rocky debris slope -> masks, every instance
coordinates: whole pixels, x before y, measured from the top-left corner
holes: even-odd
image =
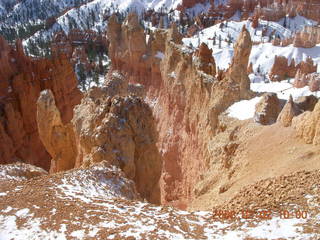
[[[57,106],[61,113],[62,121],[67,122],[72,118],[73,107],[80,102],[81,94],[77,87],[77,80],[72,68],[67,59],[61,56],[52,60],[44,59],[31,59],[24,54],[21,42],[17,41],[15,49],[7,44],[5,40],[0,37],[0,50],[1,54],[0,59],[0,137],[0,163],[11,163],[19,160],[39,166],[48,170],[50,165],[50,161],[49,156],[41,142],[38,135],[36,117],[36,102],[42,89],[51,89],[55,95]]]
[[[138,191],[143,197],[154,203],[159,203],[160,197],[159,179],[161,174],[162,166],[162,159],[156,146],[157,134],[151,110],[143,100],[136,96],[128,96],[128,84],[124,81],[123,77],[113,74],[113,78],[108,80],[105,88],[93,88],[86,93],[80,104],[74,108],[74,117],[70,123],[63,124],[61,120],[59,111],[55,105],[54,98],[50,91],[46,91],[42,92],[38,100],[38,122],[40,137],[52,157],[52,172],[57,172],[71,169],[75,167],[88,167],[98,162],[105,161],[110,165],[118,166],[122,169],[128,178],[134,180]]]
[[[317,232],[310,232],[310,228],[315,228],[319,225],[314,219],[319,218],[319,212],[313,212],[319,205],[319,200],[314,193],[315,187],[311,184],[316,184],[319,179],[319,172],[305,173],[292,177],[270,180],[269,191],[273,191],[273,186],[277,184],[277,189],[284,185],[288,190],[289,184],[293,188],[296,184],[307,189],[308,195],[304,196],[300,194],[294,196],[297,209],[308,209],[308,219],[296,219],[292,217],[288,219],[281,219],[276,212],[272,212],[272,218],[263,220],[258,218],[245,219],[239,214],[232,220],[223,220],[224,216],[210,212],[194,212],[180,211],[170,207],[158,206],[140,201],[134,187],[134,183],[126,178],[120,169],[108,167],[109,163],[98,163],[87,169],[78,169],[47,176],[43,176],[25,181],[11,181],[0,185],[0,235],[2,239],[9,239],[13,238],[19,240],[32,238],[41,239],[141,239],[218,239],[222,237],[226,239],[258,239],[262,236],[268,235],[268,239],[316,239]],[[260,188],[250,187],[251,191],[243,193],[259,199]],[[250,207],[243,198],[239,198],[244,207]],[[273,206],[266,204],[267,208]],[[285,224],[286,230],[282,231]],[[220,209],[226,209],[223,205]],[[292,189],[297,193],[300,191]]]
[[[320,199],[318,194],[319,188],[320,170],[316,170],[314,171],[302,171],[288,175],[284,175],[276,178],[268,178],[257,182],[251,185],[243,187],[232,199],[222,206],[223,208],[227,208],[235,210],[248,209],[252,210],[265,209],[276,211],[280,214],[280,210],[287,210],[292,213],[295,210],[305,211],[308,212],[309,227],[317,222],[316,215],[320,213],[317,208],[320,203]],[[289,218],[294,218],[293,213]],[[320,232],[315,230],[319,235]],[[315,225],[319,226],[319,222]]]
[[[112,70],[116,70],[128,77],[130,83],[141,83],[145,88],[147,101],[153,108],[153,114],[157,122],[159,137],[158,143],[164,162],[163,187],[163,201],[173,203],[179,199],[182,207],[183,201],[194,196],[193,188],[206,164],[206,159],[211,157],[207,155],[206,144],[218,129],[218,115],[234,102],[250,95],[247,68],[249,55],[252,43],[245,27],[240,35],[236,46],[234,62],[225,76],[221,79],[215,77],[214,60],[208,57],[208,50],[204,45],[195,53],[190,49],[182,45],[182,37],[174,24],[168,31],[159,29],[150,35],[148,42],[145,41],[146,37],[135,15],[131,13],[121,26],[114,15],[110,18],[107,35],[110,42],[109,51],[112,64]]]
[[[242,188],[232,199],[222,206],[216,208],[221,209],[230,209],[234,211],[239,211],[246,209],[252,212],[262,209],[278,214],[281,217],[285,219],[299,219],[303,217],[306,221],[301,232],[308,233],[312,233],[313,238],[310,235],[310,239],[316,239],[320,236],[320,225],[318,219],[320,200],[318,192],[319,190],[320,170],[314,171],[303,171],[288,175],[281,176],[276,178],[270,178],[259,181],[254,184]]]

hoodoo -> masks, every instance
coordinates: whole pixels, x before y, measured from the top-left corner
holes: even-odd
[[[0,71],[0,107],[1,111],[0,126],[0,163],[12,163],[16,161],[21,161],[39,166],[49,170],[50,164],[50,158],[43,145],[40,140],[37,128],[36,113],[36,103],[42,89],[51,89],[55,95],[57,106],[61,113],[61,118],[64,123],[70,121],[73,115],[73,107],[80,102],[81,94],[77,87],[77,80],[71,65],[68,60],[64,56],[60,56],[52,60],[44,59],[35,59],[25,56],[21,41],[17,41],[15,48],[9,46],[3,38],[0,38],[0,62],[1,66]]]
[[[153,0],[102,0],[60,1],[44,0],[20,1],[0,0],[0,52],[0,239],[71,239],[124,239],[128,240],[161,239],[236,239],[319,239],[320,123],[320,57],[320,2],[316,0],[179,0],[175,1]]]

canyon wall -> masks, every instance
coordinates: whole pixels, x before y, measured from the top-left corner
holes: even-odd
[[[17,161],[21,161],[35,165],[48,170],[50,166],[50,158],[39,138],[36,119],[36,103],[41,90],[50,88],[56,97],[57,107],[61,112],[62,122],[68,122],[73,116],[73,107],[80,102],[81,94],[77,87],[77,80],[68,59],[60,56],[52,60],[44,59],[33,59],[25,56],[21,42],[17,42],[15,48],[9,46],[3,38],[0,38],[0,65],[2,66],[0,70],[0,163],[9,163]]]
[[[73,120],[69,123],[63,124],[60,117],[60,113],[56,106],[52,92],[47,90],[42,92],[39,98],[37,115],[40,137],[52,157],[51,172],[58,172],[80,167],[89,167],[99,162],[104,162],[110,166],[116,166],[122,169],[128,178],[134,180],[137,190],[142,197],[153,203],[160,204],[160,188],[159,183],[162,167],[162,159],[156,146],[158,135],[156,131],[155,122],[150,107],[140,98],[136,96],[128,96],[126,90],[125,84],[109,84],[109,87],[99,88],[92,88],[85,95],[80,104],[75,107]],[[120,78],[111,80],[114,82],[123,80]],[[110,94],[112,92],[110,88],[112,88],[114,95]],[[123,92],[127,96],[121,96]]]
[[[146,92],[146,100],[153,109],[153,114],[156,120],[159,134],[158,147],[163,158],[162,193],[162,203],[176,204],[182,208],[194,195],[194,185],[200,178],[205,169],[209,158],[207,143],[219,130],[218,115],[234,102],[251,95],[249,89],[249,80],[247,74],[248,59],[252,43],[248,32],[244,27],[235,48],[235,57],[230,68],[222,79],[215,77],[214,60],[210,54],[210,50],[203,44],[196,53],[182,44],[182,37],[174,24],[168,31],[162,30],[157,30],[149,36],[147,43],[145,34],[135,15],[130,14],[121,26],[114,15],[110,19],[108,29],[108,38],[110,42],[109,52],[112,63],[112,70],[117,70],[124,74],[131,83],[138,83],[144,85]]]

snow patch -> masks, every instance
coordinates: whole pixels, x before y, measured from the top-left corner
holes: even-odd
[[[249,119],[254,117],[255,109],[256,104],[260,101],[262,97],[256,97],[249,100],[243,100],[235,103],[228,108],[226,112],[230,117],[236,118],[240,120],[244,120]]]
[[[159,50],[155,56],[157,58],[162,59],[160,60],[164,59],[165,55],[161,52]]]

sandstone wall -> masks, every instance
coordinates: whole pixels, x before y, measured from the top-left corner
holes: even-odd
[[[80,102],[81,94],[77,87],[77,81],[73,69],[68,60],[62,56],[53,60],[41,59],[32,59],[24,55],[21,42],[18,41],[15,49],[7,44],[4,39],[0,38],[0,142],[0,163],[10,163],[19,160],[42,167],[48,170],[50,166],[50,158],[39,138],[36,119],[36,102],[39,96],[40,91],[44,89],[50,89],[55,93],[57,105],[61,112],[62,120],[67,123],[72,117],[73,106]]]
[[[149,41],[145,42],[146,37],[135,16],[131,15],[125,20],[123,25],[119,24],[114,16],[110,18],[108,30],[108,38],[110,42],[109,52],[112,62],[112,69],[122,72],[128,78],[131,83],[139,83],[145,86],[146,92],[146,99],[153,108],[153,114],[156,118],[159,135],[158,146],[164,162],[164,168],[162,178],[162,203],[175,203],[181,207],[194,196],[194,185],[199,180],[201,173],[205,171],[208,158],[207,143],[215,134],[219,128],[218,114],[222,112],[235,101],[250,95],[248,89],[249,81],[247,74],[248,59],[252,43],[248,32],[245,28],[240,35],[235,51],[235,58],[229,71],[220,80],[214,76],[215,72],[212,67],[206,68],[215,61],[207,57],[208,50],[203,45],[196,54],[181,44],[181,36],[174,24],[168,31],[162,30],[157,30],[149,37]],[[133,43],[139,43],[138,47],[134,47]]]

